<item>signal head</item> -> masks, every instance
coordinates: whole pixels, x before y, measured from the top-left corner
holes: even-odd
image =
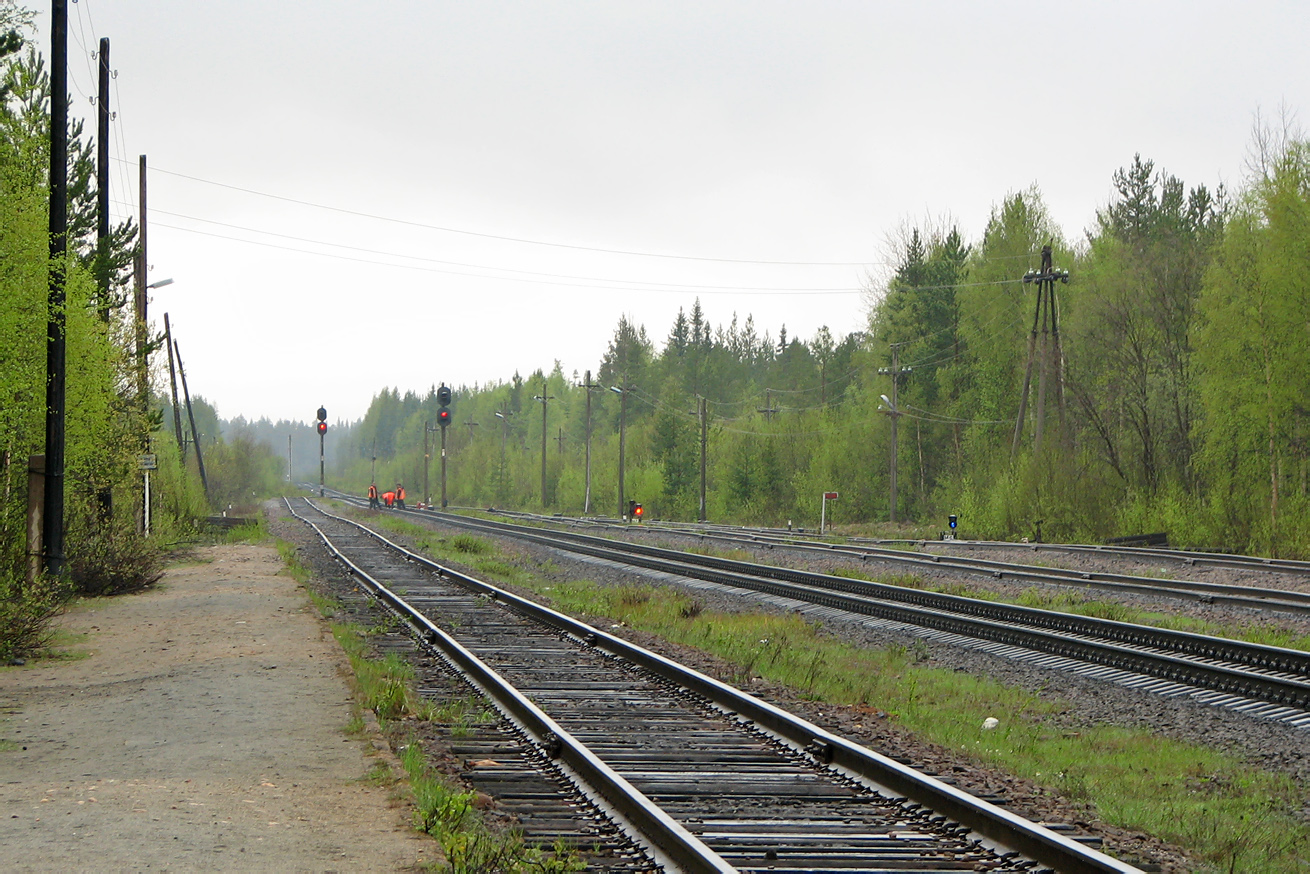
[[[450,405],[452,398],[452,392],[450,388],[443,383],[437,390],[437,398],[440,405],[444,407]]]
[[[324,406],[320,406],[317,411],[317,417],[318,421],[322,422],[326,421],[327,412]]]
[[[451,420],[451,412],[447,407],[443,406],[439,410],[437,414],[437,423],[443,428],[447,427]]]
[[[317,431],[319,435],[325,435],[327,431],[328,427],[326,421],[319,421],[317,424]]]
[[[954,514],[950,514],[948,517],[948,521],[949,527],[953,530],[957,528],[957,523],[958,517]]]

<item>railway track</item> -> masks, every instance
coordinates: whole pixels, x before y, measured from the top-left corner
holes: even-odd
[[[329,549],[373,595],[411,627],[422,648],[433,648],[476,689],[489,696],[544,769],[570,779],[574,786],[665,870],[729,872],[942,872],[962,870],[1104,872],[1137,870],[1052,830],[1034,824],[879,755],[739,691],[601,631],[410,553],[356,522],[324,512],[307,500],[291,511],[315,529]]]
[[[1025,549],[1037,554],[1080,554],[1127,559],[1147,563],[1171,562],[1186,568],[1220,567],[1260,572],[1287,573],[1310,577],[1310,561],[1305,561],[1161,547],[1149,547],[1109,544],[1021,543],[999,541],[967,540],[880,539],[844,536],[842,543],[849,546],[868,545],[879,547],[910,547],[920,550],[936,548],[982,551]],[[649,521],[642,523],[650,527],[696,534],[703,532],[741,538],[785,542],[805,541],[806,528],[791,529],[726,525],[715,523],[691,523],[663,521]],[[597,517],[586,521],[617,527],[627,527],[618,520]],[[512,513],[526,518],[534,514]]]
[[[1146,560],[1165,559],[1186,568],[1223,567],[1303,575],[1310,581],[1310,563],[1252,557],[1138,548],[958,541],[862,541],[854,538],[837,544],[779,530],[704,526],[688,523],[647,522],[637,526],[604,519],[573,519],[496,511],[524,521],[634,533],[668,532],[727,545],[770,549],[779,548],[863,560],[875,559],[900,564],[912,570],[945,569],[997,579],[1100,590],[1122,595],[1143,595],[1300,615],[1310,614],[1310,593],[1292,590],[1056,568],[961,556],[942,550],[1007,549],[1025,548]],[[879,543],[898,543],[903,547],[872,545]]]
[[[868,621],[894,622],[919,634],[1138,688],[1163,696],[1184,697],[1301,727],[1310,726],[1310,653],[1209,636],[1019,606],[768,565],[761,565],[582,534],[425,511],[408,511],[416,518],[438,518],[442,524],[512,537],[600,559],[784,599],[794,610],[839,612]]]

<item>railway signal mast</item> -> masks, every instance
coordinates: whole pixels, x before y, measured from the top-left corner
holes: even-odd
[[[437,398],[440,405],[437,415],[437,420],[440,427],[441,437],[441,465],[440,469],[441,505],[443,509],[447,507],[447,457],[446,444],[447,428],[452,420],[452,416],[449,406],[452,400],[452,389],[443,383],[437,390]]]
[[[324,441],[328,426],[326,422],[327,413],[324,406],[320,406],[317,411],[317,420],[316,429],[320,439],[320,497],[324,497],[325,493],[325,464]]]

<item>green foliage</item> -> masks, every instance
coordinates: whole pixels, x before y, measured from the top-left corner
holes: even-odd
[[[92,518],[92,511],[85,510],[74,516],[67,542],[70,576],[78,594],[90,596],[107,596],[133,593],[152,586],[163,575],[163,564],[161,552],[157,542],[139,535],[130,523],[108,523]]]
[[[72,588],[66,581],[53,579],[41,574],[34,582],[27,583],[17,579],[0,577],[0,666],[18,658],[28,658],[39,653],[48,646],[55,634],[54,621],[62,612],[72,595]]]

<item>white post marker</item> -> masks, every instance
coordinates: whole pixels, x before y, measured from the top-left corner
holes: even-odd
[[[157,468],[157,457],[153,452],[139,456],[139,466],[144,474],[144,495],[143,518],[143,529],[145,536],[149,536],[151,532],[151,506],[150,471]]]
[[[826,503],[830,500],[836,500],[839,493],[835,492],[825,492],[822,497],[820,533],[821,535],[825,532],[826,518]]]

